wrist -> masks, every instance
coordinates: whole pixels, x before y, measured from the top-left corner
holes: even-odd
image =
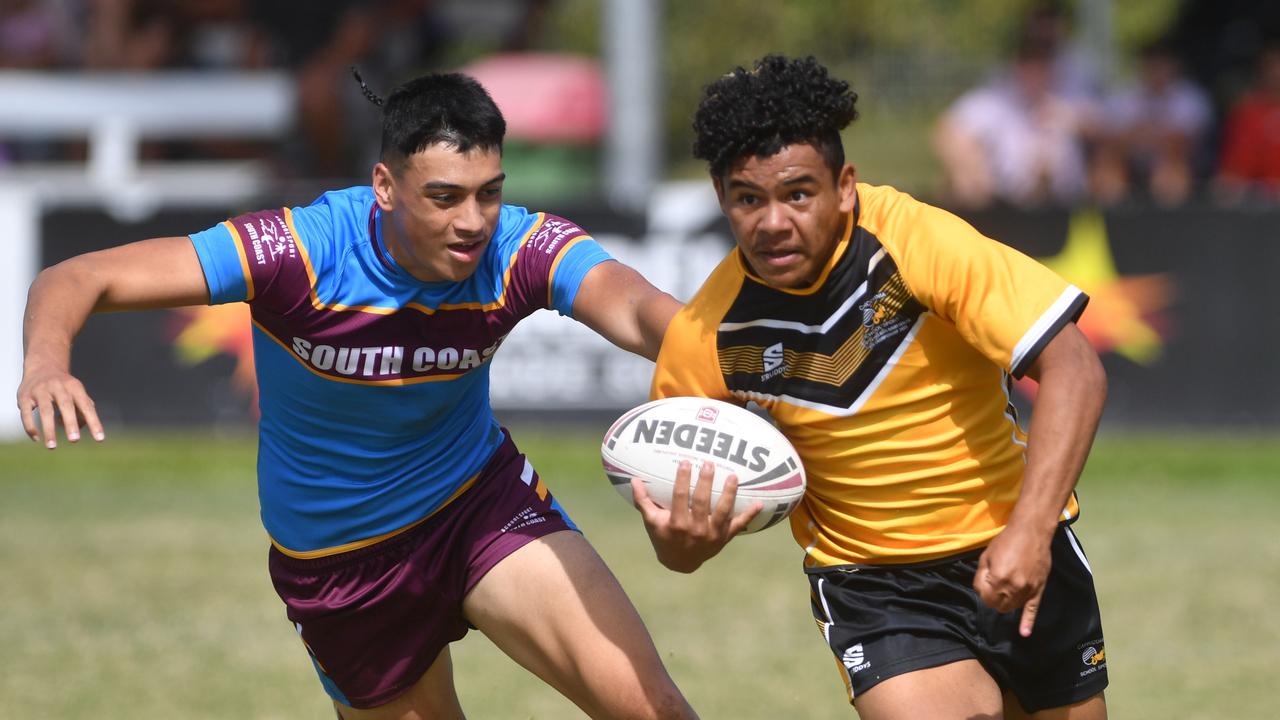
[[[43,351],[29,351],[24,355],[23,366],[23,373],[28,374],[37,369],[51,370],[69,372],[69,352],[62,353]]]
[[[1052,537],[1060,521],[1060,514],[1049,515],[1045,513],[1036,514],[1015,512],[1006,523],[1005,531],[1030,534],[1046,537]]]

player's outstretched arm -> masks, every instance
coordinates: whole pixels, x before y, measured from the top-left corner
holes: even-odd
[[[95,440],[102,441],[106,435],[84,385],[69,372],[72,341],[92,312],[169,307],[208,303],[209,296],[201,266],[190,239],[184,236],[153,239],[74,257],[42,271],[30,287],[24,318],[24,372],[16,397],[25,431],[34,440],[43,440],[47,448],[55,448],[58,416],[70,442],[79,440],[79,427],[86,426]]]
[[[1064,508],[1084,466],[1100,418],[1106,394],[1106,378],[1098,356],[1076,325],[1068,323],[1046,346],[1027,373],[1039,383],[1028,437],[1027,460],[1021,492],[1007,525],[982,554],[973,584],[985,603],[1003,613],[1023,607],[1020,631],[1023,636],[1030,636],[1050,565],[1050,544]]]
[[[671,296],[657,289],[633,269],[617,261],[607,261],[597,265],[589,271],[582,281],[573,304],[574,317],[619,347],[643,356],[651,360],[655,360],[668,324],[682,305]]]
[[[634,504],[641,514],[659,561],[669,569],[684,573],[692,573],[721,550],[733,537],[740,533],[763,508],[758,501],[737,516],[733,514],[737,485],[736,475],[727,478],[720,498],[712,507],[711,498],[715,468],[705,463],[700,469],[698,482],[691,488],[691,463],[681,460],[678,468],[670,509],[663,508],[650,499],[643,480],[632,478]]]

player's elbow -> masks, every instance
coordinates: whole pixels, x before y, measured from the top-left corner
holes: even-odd
[[[1088,353],[1081,360],[1079,371],[1081,385],[1094,399],[1099,411],[1104,404],[1108,393],[1108,381],[1106,373],[1098,354],[1090,348]]]
[[[75,256],[39,271],[30,286],[29,298],[45,292],[58,297],[70,291],[93,292],[98,281],[91,265],[85,261],[85,256]]]

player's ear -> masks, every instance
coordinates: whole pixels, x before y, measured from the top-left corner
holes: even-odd
[[[852,211],[856,203],[856,186],[857,178],[855,165],[846,162],[842,167],[837,179],[837,190],[839,198],[839,209],[841,213],[847,213]]]
[[[394,191],[393,172],[386,163],[380,162],[374,165],[372,173],[372,184],[376,201],[383,212],[394,210]]]

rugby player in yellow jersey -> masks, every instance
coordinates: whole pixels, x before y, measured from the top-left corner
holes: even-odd
[[[1105,718],[1106,651],[1089,564],[1069,524],[1078,514],[1073,490],[1092,441],[1105,396],[1105,379],[1098,357],[1073,323],[1088,298],[1037,262],[978,233],[961,219],[891,188],[858,183],[838,135],[856,116],[856,94],[814,60],[769,56],[712,82],[695,116],[695,155],[704,160],[737,243],[665,333],[653,382],[653,397],[695,395],[763,406],[801,454],[810,481],[804,501],[790,519],[794,538],[804,548],[814,616],[835,657],[852,703],[863,720],[978,718]],[[727,544],[759,507],[732,517],[732,491],[712,508],[706,468],[690,490],[690,468],[683,467],[671,511],[657,506],[635,482],[638,506],[660,560],[671,569],[690,573]],[[1039,382],[1029,434],[1020,429],[1008,396],[1010,378],[1025,375]]]

